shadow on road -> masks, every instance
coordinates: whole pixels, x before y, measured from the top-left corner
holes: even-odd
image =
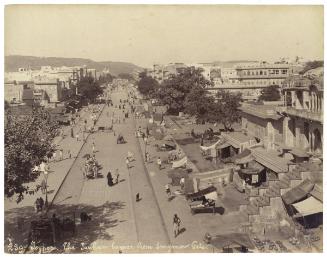
[[[113,216],[118,210],[125,208],[126,204],[123,202],[120,201],[116,202],[107,202],[101,206],[83,205],[54,205],[48,214],[48,218],[52,217],[52,213],[56,213],[57,218],[62,221],[65,218],[69,218],[73,219],[75,214],[76,231],[74,236],[70,233],[60,236],[55,243],[53,253],[59,253],[64,252],[64,245],[69,244],[71,248],[70,252],[75,253],[87,253],[92,252],[92,244],[97,240],[109,240],[114,239],[109,230],[125,220],[114,219]],[[26,247],[28,244],[28,237],[30,230],[31,221],[39,219],[39,215],[36,214],[33,207],[24,207],[20,208],[16,208],[9,211],[5,212],[5,238],[10,234],[13,242]],[[93,218],[89,221],[81,223],[80,219],[80,215],[83,211]],[[18,217],[24,217],[23,227],[19,228],[18,223]],[[8,249],[8,242],[5,242],[5,249]],[[40,245],[47,246],[46,244],[43,244],[41,239]]]

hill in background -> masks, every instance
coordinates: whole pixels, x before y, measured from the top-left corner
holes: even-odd
[[[131,73],[134,71],[140,71],[144,69],[129,62],[113,62],[109,61],[101,62],[97,62],[90,59],[78,58],[47,57],[22,56],[20,55],[11,55],[5,57],[5,71],[8,72],[18,71],[18,68],[25,67],[29,67],[32,69],[40,69],[41,66],[52,66],[56,67],[65,66],[81,66],[85,65],[89,68],[93,68],[97,70],[97,71],[101,71],[107,67],[109,68],[111,74],[116,76],[121,73]]]

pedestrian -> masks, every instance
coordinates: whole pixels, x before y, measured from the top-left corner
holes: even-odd
[[[173,218],[173,230],[175,238],[177,237],[180,231],[180,225],[181,221],[179,217],[178,217],[176,213]]]
[[[161,167],[162,163],[160,157],[157,158],[157,162],[159,169],[160,171],[161,169]]]
[[[38,213],[39,209],[39,198],[37,198],[34,203],[35,214],[36,213]]]
[[[93,141],[92,146],[92,153],[95,154],[95,143]]]
[[[185,178],[184,177],[180,179],[180,182],[181,190],[184,190],[185,182]]]
[[[150,128],[146,127],[146,135],[148,138],[149,134],[149,129]]]
[[[74,134],[73,127],[71,127],[71,137],[74,138]]]
[[[56,162],[56,152],[54,152],[52,156],[52,161]]]
[[[44,202],[43,198],[41,196],[39,199],[40,207],[40,211],[42,211],[43,210]]]
[[[79,132],[77,132],[76,135],[76,141],[79,141]]]
[[[128,170],[130,168],[129,164],[129,160],[127,156],[126,159],[126,166]]]
[[[70,160],[72,156],[71,155],[71,150],[68,150],[67,153]]]
[[[147,144],[147,142],[148,138],[146,137],[144,137],[144,142],[146,146]]]
[[[119,171],[118,167],[115,172],[116,174],[115,173],[116,177],[115,183],[118,184],[119,180],[119,175],[120,177]]]
[[[141,199],[140,198],[140,194],[138,192],[136,195],[136,202],[140,201]]]
[[[109,172],[107,174],[107,183],[109,187],[112,186],[113,186],[113,180],[112,175],[109,169]]]
[[[147,151],[145,154],[145,162],[149,162],[149,153]]]
[[[60,155],[60,160],[63,160],[63,149],[60,149],[59,153]]]
[[[123,118],[123,123],[125,123],[125,118]]]
[[[169,184],[166,184],[165,187],[165,191],[169,200],[170,197],[171,195],[171,192]]]

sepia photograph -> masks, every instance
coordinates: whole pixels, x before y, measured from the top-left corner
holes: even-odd
[[[323,253],[323,176],[324,68],[324,4],[309,5],[263,4],[107,4],[4,4],[4,87],[3,92],[4,164],[4,252],[8,254],[75,254],[244,253]]]

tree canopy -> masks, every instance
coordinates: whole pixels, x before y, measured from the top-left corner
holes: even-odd
[[[128,79],[129,81],[133,81],[134,80],[134,76],[133,78],[132,74],[128,73],[122,73],[118,74],[118,77],[122,79]]]
[[[18,195],[17,202],[23,198],[23,194],[28,189],[25,183],[33,181],[40,175],[40,171],[33,170],[34,167],[38,165],[44,160],[46,156],[51,156],[54,151],[53,140],[58,133],[57,124],[51,120],[49,113],[40,108],[34,108],[32,114],[33,115],[21,116],[12,113],[8,110],[5,116],[5,137],[4,141],[5,149],[4,153],[5,169],[5,180],[4,182],[5,188],[4,192],[7,197],[11,197],[14,195]]]
[[[275,85],[271,85],[261,90],[261,95],[259,97],[259,101],[277,101],[281,99],[279,88],[279,86]]]
[[[152,95],[155,90],[158,89],[159,85],[157,81],[151,77],[145,76],[143,76],[138,82],[138,89],[140,93],[148,97]]]
[[[231,130],[232,128],[233,123],[239,122],[241,116],[240,115],[239,107],[241,106],[240,101],[241,103],[241,95],[242,94],[238,93],[237,94],[222,90],[219,90],[216,96],[217,98],[211,106],[210,110],[209,111],[209,120],[213,122],[218,122],[223,124],[226,131],[227,130]]]
[[[99,83],[96,81],[95,81],[93,77],[83,77],[79,82],[77,86],[78,88],[78,92],[81,96],[83,98],[88,101],[88,102],[93,103],[97,97],[99,95],[103,93],[103,89],[101,88]]]
[[[181,71],[176,75],[172,75],[172,76],[162,82],[159,88],[156,92],[156,96],[158,100],[159,100],[161,104],[168,105],[168,112],[177,114],[179,112],[184,111],[185,107],[185,100],[188,94],[193,90],[199,89],[203,89],[211,85],[211,82],[205,79],[201,73],[201,69],[188,68]]]
[[[316,61],[312,61],[306,62],[305,66],[301,72],[300,73],[300,74],[304,74],[306,71],[320,67],[323,67],[324,65],[324,61],[320,61],[314,60]]]

